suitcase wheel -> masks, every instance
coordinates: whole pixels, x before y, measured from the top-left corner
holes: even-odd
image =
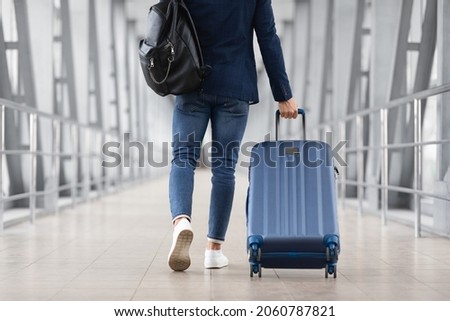
[[[328,278],[328,275],[333,275],[333,278],[337,278],[337,265],[335,264],[325,265],[325,278]]]
[[[252,244],[251,248],[249,250],[250,271],[250,277],[253,277],[253,274],[258,274],[258,277],[261,277],[261,263],[260,265],[261,257],[261,248],[259,248],[256,244]]]
[[[262,271],[261,273],[262,267],[261,268],[262,249],[261,251],[262,237],[258,235],[256,236],[250,236],[248,240],[248,256],[250,267],[250,277],[253,277],[254,274],[258,274],[259,277],[261,277]]]
[[[254,274],[258,274],[258,277],[261,278],[262,274],[261,264],[250,264],[250,277],[253,277]]]

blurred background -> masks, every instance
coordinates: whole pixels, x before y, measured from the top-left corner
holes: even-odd
[[[336,166],[340,169],[339,194],[343,206],[354,206],[361,213],[377,215],[383,222],[394,220],[412,227],[418,237],[423,230],[446,237],[450,236],[450,98],[450,1],[444,0],[273,0],[278,32],[282,42],[288,72],[296,99],[307,112],[307,138],[326,140],[336,150]],[[138,40],[144,36],[148,8],[157,1],[124,0],[0,0],[0,99],[1,113],[0,230],[17,223],[36,218],[134,184],[167,174],[168,166],[138,166],[148,155],[156,161],[170,160],[170,133],[173,97],[160,98],[147,88],[140,69],[137,53]],[[260,103],[252,108],[245,142],[260,142],[274,131],[274,112],[277,107],[273,99],[263,65],[258,53]],[[116,142],[115,149],[130,165],[111,168],[101,167],[106,158],[102,146],[107,142]],[[281,139],[300,139],[299,122],[282,122]],[[124,148],[126,132],[129,142],[141,142],[146,151],[144,159],[139,148]],[[154,145],[147,149],[147,142]]]

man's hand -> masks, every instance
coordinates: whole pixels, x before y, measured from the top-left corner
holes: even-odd
[[[297,103],[294,98],[292,98],[287,101],[285,101],[279,102],[279,110],[282,118],[292,119],[296,119],[298,115],[298,107]]]

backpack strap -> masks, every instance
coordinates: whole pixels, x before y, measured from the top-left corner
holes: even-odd
[[[202,77],[203,79],[207,77],[211,71],[212,70],[211,66],[207,65],[204,64],[204,62],[201,48],[194,22],[190,14],[189,10],[183,0],[171,0],[178,3],[179,3],[180,7],[184,9],[188,18],[189,23],[192,30],[194,40],[199,56],[201,69],[202,73]]]

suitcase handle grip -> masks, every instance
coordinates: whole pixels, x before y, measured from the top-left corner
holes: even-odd
[[[298,114],[302,116],[303,135],[303,139],[306,140],[306,128],[305,113],[304,109],[300,109],[299,107],[298,112]],[[279,110],[277,110],[276,113],[276,126],[275,139],[278,140],[278,136],[280,123],[280,118],[281,114]]]

